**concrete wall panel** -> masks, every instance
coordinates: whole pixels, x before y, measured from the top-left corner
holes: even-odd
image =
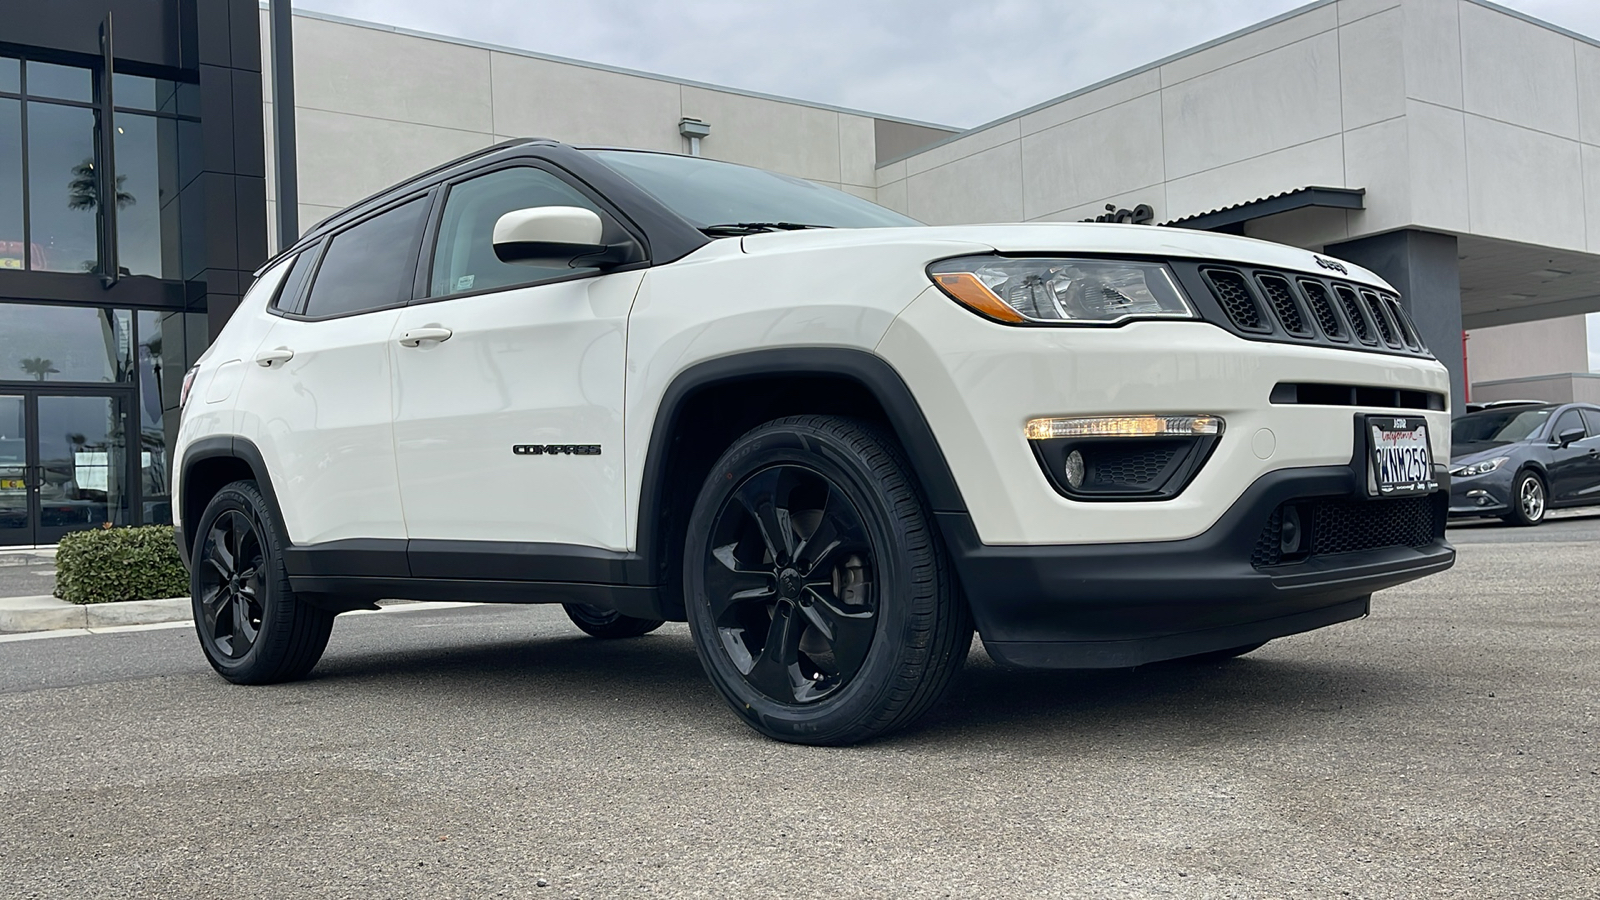
[[[295,96],[297,107],[348,113],[485,133],[492,131],[491,120],[489,51],[464,45],[306,17],[294,18]]]
[[[1401,5],[1399,0],[1341,0],[1337,3],[1338,21],[1342,25],[1366,18],[1387,9],[1395,8]]]
[[[1405,111],[1405,84],[1402,10],[1394,8],[1360,19],[1339,29],[1339,41],[1343,128],[1352,129],[1401,116]]]
[[[575,143],[605,144],[677,152],[683,150],[683,139],[676,130],[682,113],[678,84],[505,53],[493,53],[492,57],[494,133],[531,137],[547,137]]]
[[[682,114],[709,122],[713,132],[703,143],[703,153],[708,157],[759,166],[803,178],[832,183],[840,182],[841,165],[839,112],[687,86],[682,88]],[[675,134],[676,118],[671,122]]]
[[[341,208],[421,171],[489,144],[491,135],[310,109],[300,109],[297,118],[297,140],[299,160],[299,195],[304,204]],[[302,228],[312,223],[302,220]]]
[[[1167,185],[1167,210],[1158,212],[1158,219],[1165,220],[1194,214],[1311,185],[1344,186],[1344,159],[1342,136],[1335,135],[1169,181]]]
[[[1470,374],[1474,382],[1530,377],[1553,372],[1586,372],[1588,368],[1587,326],[1583,315],[1470,330],[1468,346]]]
[[[1022,221],[1023,215],[1020,142],[1014,141],[910,176],[907,181],[907,214],[929,224],[954,224]]]
[[[1573,40],[1576,59],[1577,89],[1580,139],[1589,144],[1600,145],[1600,47]]]
[[[1465,118],[1470,221],[1475,234],[1572,249],[1585,248],[1585,227],[1579,143],[1469,114]]]
[[[1161,108],[1159,95],[1152,93],[1028,136],[1021,140],[1022,166],[1027,189],[1023,210],[1029,220],[1135,188],[1158,185],[1164,181]]]
[[[1026,136],[1128,101],[1159,90],[1161,85],[1159,71],[1152,69],[1107,84],[1095,90],[1077,95],[1021,117],[1020,122],[1021,135]]]
[[[1407,100],[1407,118],[1409,159],[1408,168],[1409,193],[1413,223],[1421,226],[1466,233],[1471,231],[1464,116],[1460,111],[1413,100]]]
[[[932,148],[905,161],[907,173],[913,175],[981,152],[1008,142],[1017,141],[1020,136],[1019,121],[1011,120]]]
[[[1459,4],[1463,71],[1464,111],[1573,139],[1578,138],[1578,104],[1573,40],[1559,33],[1471,2]]]
[[[1458,0],[1407,0],[1403,7],[1404,31],[1403,45],[1406,93],[1408,97],[1458,109],[1462,103],[1461,47],[1459,33]]]
[[[907,181],[903,179],[884,184],[877,188],[876,202],[890,209],[909,215],[907,203]]]
[[[1171,86],[1236,64],[1316,35],[1331,31],[1338,23],[1337,12],[1333,4],[1312,9],[1263,28],[1256,28],[1227,41],[1180,57],[1160,66],[1162,86]]]
[[[1341,125],[1338,37],[1334,32],[1327,32],[1295,44],[1274,50],[1162,91],[1167,176],[1182,177],[1339,133]]]
[[[1600,147],[1583,143],[1580,148],[1582,171],[1583,193],[1586,218],[1586,248],[1589,252],[1600,253]]]
[[[875,171],[876,159],[876,120],[866,117],[838,114],[838,127],[840,166],[839,180],[844,183],[874,188],[877,183]]]
[[[1364,209],[1348,213],[1347,224],[1353,234],[1370,234],[1411,225],[1412,205],[1410,201],[1408,132],[1405,118],[1394,118],[1344,133],[1345,178],[1348,186],[1365,188]],[[1372,18],[1383,18],[1387,13]]]

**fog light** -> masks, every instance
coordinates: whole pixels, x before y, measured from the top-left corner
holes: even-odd
[[[1299,513],[1296,507],[1288,505],[1283,511],[1280,532],[1280,545],[1281,553],[1286,556],[1294,554],[1299,551],[1302,539],[1302,531]]]
[[[1082,437],[1144,437],[1218,435],[1223,431],[1223,421],[1220,417],[1208,415],[1188,416],[1168,416],[1139,415],[1135,416],[1106,416],[1032,419],[1027,422],[1025,432],[1029,440]]]
[[[1064,466],[1065,476],[1070,487],[1076,490],[1081,487],[1084,479],[1085,469],[1083,457],[1079,451],[1073,450],[1067,455]]]

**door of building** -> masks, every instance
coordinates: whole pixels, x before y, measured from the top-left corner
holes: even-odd
[[[43,545],[56,543],[64,534],[81,529],[129,523],[134,472],[129,449],[131,391],[53,389],[13,391],[0,395],[0,545]]]

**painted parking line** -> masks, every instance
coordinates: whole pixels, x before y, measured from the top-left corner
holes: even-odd
[[[165,630],[192,627],[192,621],[174,621],[160,623],[66,629],[12,634],[0,634],[0,643],[134,632]],[[348,616],[440,610],[483,605],[475,602],[411,602],[383,607],[377,610],[359,610],[342,614]]]

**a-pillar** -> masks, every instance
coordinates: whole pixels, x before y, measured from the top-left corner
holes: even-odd
[[[1457,241],[1456,236],[1409,229],[1325,246],[1326,254],[1358,264],[1374,272],[1395,287],[1430,351],[1450,371],[1452,411],[1457,416],[1465,411],[1466,389]]]

